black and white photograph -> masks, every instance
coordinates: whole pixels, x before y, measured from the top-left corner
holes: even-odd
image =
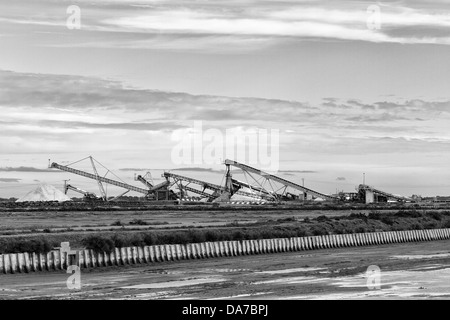
[[[165,304],[168,318],[281,318],[276,302],[321,300],[450,300],[450,2],[446,0],[329,1],[307,0],[0,0],[0,300],[147,300],[151,303],[169,300],[177,304]]]

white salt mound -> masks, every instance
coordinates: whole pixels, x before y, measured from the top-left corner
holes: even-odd
[[[57,189],[53,186],[45,184],[42,184],[37,188],[16,201],[16,202],[41,201],[59,201],[57,202],[71,201],[71,199],[61,191]]]

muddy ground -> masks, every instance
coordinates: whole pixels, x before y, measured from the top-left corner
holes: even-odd
[[[66,281],[69,275],[62,271],[7,275],[0,275],[0,299],[283,299],[417,299],[450,299],[450,240],[439,241],[310,251],[249,256],[159,263],[152,264],[82,270],[80,290],[69,290],[66,286]],[[371,264],[381,268],[380,289],[368,289],[366,271]]]

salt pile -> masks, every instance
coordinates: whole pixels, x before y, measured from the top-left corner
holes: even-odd
[[[25,196],[17,200],[16,202],[39,201],[57,201],[59,202],[70,201],[71,199],[61,191],[57,189],[53,186],[45,184],[41,184],[39,187],[25,195]]]

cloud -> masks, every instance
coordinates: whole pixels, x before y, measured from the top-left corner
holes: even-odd
[[[285,173],[281,173],[282,175],[289,176],[295,176],[295,174],[289,173],[283,172]]]
[[[223,172],[223,170],[218,170],[210,168],[190,167],[187,167],[183,168],[178,168],[166,169],[169,171],[182,171],[201,172],[215,172],[213,173],[219,172]],[[154,169],[144,168],[121,168],[118,170],[123,171],[132,171],[139,172],[155,170],[161,170],[163,169],[158,169],[152,168]]]
[[[0,109],[5,116],[1,121],[3,135],[9,136],[21,131],[23,136],[49,133],[45,138],[54,133],[55,128],[61,133],[83,132],[91,133],[95,130],[142,131],[168,132],[189,127],[189,123],[199,119],[205,121],[204,128],[229,128],[230,123],[238,123],[245,126],[258,126],[269,129],[285,127],[285,123],[291,123],[298,127],[313,128],[337,127],[343,129],[365,123],[370,129],[370,124],[385,125],[392,123],[393,129],[401,121],[410,126],[415,123],[450,117],[450,100],[434,101],[415,100],[397,101],[381,101],[369,103],[353,99],[344,101],[334,98],[325,99],[322,104],[315,106],[305,102],[247,97],[232,97],[205,95],[194,95],[186,93],[159,91],[129,87],[120,82],[97,78],[63,75],[20,73],[8,71],[0,71]],[[424,128],[423,122],[416,127]]]
[[[0,182],[11,183],[17,183],[21,181],[23,179],[9,178],[0,178]]]
[[[195,6],[192,2],[185,7],[173,6],[154,6],[151,11],[142,13],[138,12],[125,16],[102,20],[102,24],[131,32],[139,32],[169,34],[187,34],[225,36],[241,36],[283,38],[290,37],[309,39],[324,38],[342,40],[351,40],[375,42],[408,43],[435,43],[450,44],[450,38],[448,34],[450,27],[450,20],[449,15],[431,10],[390,5],[382,5],[378,7],[380,14],[381,29],[371,29],[366,25],[374,12],[367,12],[369,4],[361,4],[357,5],[353,2],[344,2],[342,8],[334,8],[322,1],[306,4],[302,3],[296,4],[288,2],[279,3],[275,6],[265,3],[241,5],[235,9],[228,7],[224,10],[220,10],[219,6]],[[409,33],[393,33],[392,29],[407,27],[411,29]],[[428,28],[428,34],[421,32],[424,28]],[[448,31],[446,36],[440,36],[444,31]]]
[[[95,41],[95,39],[87,39],[82,42],[70,42],[47,45],[48,47],[57,48],[70,48],[74,47],[83,48],[103,48],[126,49],[145,49],[155,51],[173,51],[192,52],[204,54],[206,53],[215,54],[236,54],[251,53],[256,50],[260,50],[264,48],[272,46],[279,41],[271,37],[262,37],[239,35],[241,36],[231,35],[215,35],[193,34],[145,34],[147,33],[136,34],[132,33],[127,35],[126,39],[119,39],[115,38],[111,39],[106,38],[102,41]],[[101,32],[95,32],[99,36],[103,36]]]
[[[346,121],[355,122],[385,122],[401,120],[409,120],[408,118],[401,116],[393,116],[393,115],[386,112],[386,113],[371,115],[360,115],[352,117],[347,118],[345,119]]]
[[[89,154],[104,154],[113,158],[121,157],[122,161],[118,166],[137,172],[147,170],[144,163],[137,161],[130,163],[125,158],[139,159],[158,158],[158,166],[174,167],[170,160],[171,150],[175,144],[172,133],[184,135],[191,134],[197,120],[201,122],[202,130],[215,129],[225,136],[230,128],[235,132],[246,132],[250,129],[280,130],[279,151],[283,161],[297,160],[312,154],[328,154],[330,158],[341,155],[366,155],[396,153],[401,149],[403,153],[430,152],[447,148],[449,143],[448,126],[450,119],[450,100],[402,100],[395,98],[382,101],[364,101],[349,99],[326,98],[316,106],[306,102],[248,97],[232,97],[192,94],[151,90],[129,87],[120,82],[97,78],[61,75],[21,73],[0,70],[0,110],[2,117],[0,128],[0,150],[12,154],[23,154],[30,153],[50,155],[72,154],[63,157],[62,161],[77,159]],[[293,170],[286,173],[324,173],[314,165],[296,166],[312,170]]]
[[[382,113],[389,112],[411,112],[409,113],[426,111],[441,112],[446,112],[450,113],[449,107],[450,105],[450,100],[440,101],[426,101],[418,99],[408,100],[402,102],[386,101],[379,101],[371,103],[365,103],[355,99],[351,99],[344,101],[337,99],[330,100],[328,99],[322,99],[325,101],[321,106],[336,109],[352,110],[371,111]]]
[[[0,71],[0,106],[7,106],[11,108],[34,109],[43,108],[41,124],[49,126],[57,126],[61,124],[54,111],[71,113],[71,118],[77,117],[86,118],[85,113],[79,114],[84,110],[90,110],[98,113],[103,110],[102,116],[108,111],[111,117],[124,112],[129,112],[126,116],[132,118],[133,114],[139,118],[139,114],[145,113],[147,117],[153,119],[152,123],[135,123],[90,123],[63,119],[67,127],[104,128],[126,128],[134,130],[172,130],[184,126],[166,120],[202,120],[215,121],[249,119],[267,121],[285,121],[285,115],[289,114],[289,118],[301,121],[306,121],[305,117],[313,117],[315,108],[305,103],[294,101],[245,97],[232,97],[201,95],[193,95],[185,93],[167,92],[126,87],[120,82],[87,77],[56,75],[18,73],[8,71]],[[166,126],[161,122],[155,124],[155,120],[165,120]],[[38,120],[34,115],[30,114],[32,120]],[[9,115],[14,115],[15,111],[10,111]],[[24,119],[21,113],[17,118]],[[119,114],[118,118],[123,120],[123,116]],[[20,121],[15,118],[10,121]]]
[[[443,26],[401,26],[397,27],[386,28],[385,33],[391,37],[400,38],[416,37],[419,38],[430,39],[434,38],[438,40],[440,38],[444,39],[448,39],[449,35],[449,27]]]
[[[309,170],[278,170],[278,172],[285,173],[317,173],[317,171]]]
[[[154,1],[150,4],[146,3],[132,3],[126,0],[118,1],[102,1],[101,10],[98,4],[83,0],[79,4],[82,9],[82,30],[88,32],[82,32],[68,40],[62,39],[46,41],[44,45],[66,47],[104,47],[157,50],[172,50],[225,53],[235,52],[240,53],[278,45],[282,42],[289,43],[305,40],[359,41],[379,43],[423,44],[450,45],[450,18],[448,6],[444,3],[436,0],[426,4],[422,2],[395,3],[376,3],[365,1],[342,1],[337,5],[324,0],[312,1],[174,1]],[[68,32],[64,27],[65,20],[61,16],[61,7],[52,2],[47,2],[25,6],[30,1],[25,1],[14,10],[2,10],[3,16],[0,21],[19,34],[30,31],[25,28],[39,28],[40,32]],[[374,16],[374,12],[369,10],[369,6],[376,4],[379,11],[380,28],[369,28],[368,24]],[[28,7],[41,11],[40,15],[30,14]]]
[[[321,144],[316,144],[311,148],[309,152],[313,152],[317,155],[319,154],[328,155],[331,159],[340,155],[346,158],[352,157],[356,155],[382,155],[385,157],[390,154],[393,159],[403,158],[410,154],[423,154],[424,157],[427,154],[439,152],[450,147],[450,138],[417,138],[386,136],[371,136],[355,137],[351,136],[341,137],[336,137],[331,135],[324,139]],[[309,140],[303,143],[308,144]],[[295,146],[294,143],[291,148]]]
[[[147,123],[139,122],[117,123],[91,123],[79,121],[60,121],[44,120],[37,123],[40,125],[51,127],[78,128],[106,129],[132,130],[143,131],[170,131],[187,127],[182,125],[176,124],[169,122],[157,122]]]
[[[435,115],[437,113],[445,113],[450,114],[450,100],[444,101],[426,101],[418,99],[408,100],[402,103],[388,102],[389,101],[377,102],[373,104],[380,110],[387,110],[399,112],[422,113],[427,113],[431,112]]]
[[[209,172],[220,173],[224,171],[222,170],[217,170],[210,168],[191,167],[185,167],[187,168],[180,168],[170,169],[170,171],[183,171],[200,172]]]
[[[4,18],[0,18],[0,23],[18,24],[25,25],[34,25],[45,26],[60,27],[64,27],[67,25],[63,22],[54,22],[36,19],[16,19]]]
[[[345,101],[335,100],[325,100],[321,105],[322,109],[340,116],[341,120],[352,122],[356,124],[361,123],[387,123],[401,120],[410,121],[423,121],[427,119],[435,119],[439,116],[450,117],[450,100],[436,101],[426,101],[417,99],[413,100],[406,100],[402,102],[386,101],[380,101],[372,103],[365,103],[357,100],[351,99]]]
[[[22,166],[20,167],[0,167],[0,172],[58,172],[55,170],[47,169],[43,169],[31,167],[26,167]]]
[[[133,171],[137,172],[148,171],[153,170],[155,169],[143,168],[119,168],[120,171]]]

